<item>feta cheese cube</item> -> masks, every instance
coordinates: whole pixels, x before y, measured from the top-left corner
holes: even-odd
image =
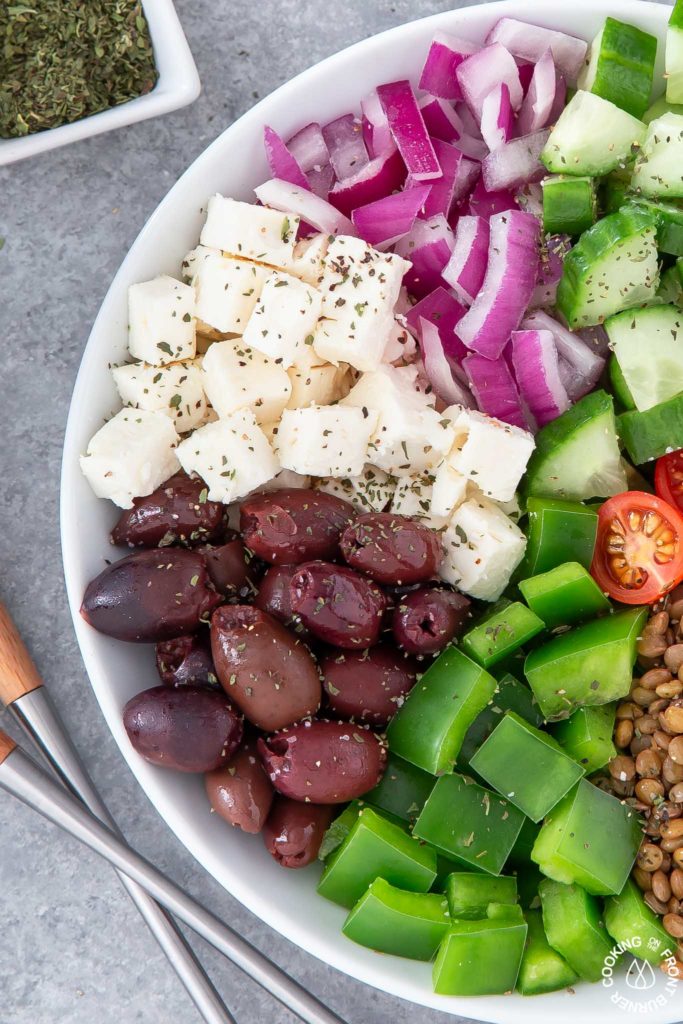
[[[351,377],[348,366],[344,364],[337,366],[328,364],[321,366],[313,366],[306,368],[299,365],[291,367],[288,371],[292,389],[287,408],[291,409],[311,405],[327,405],[340,400],[348,394],[351,386]]]
[[[163,367],[155,367],[140,363],[124,365],[111,370],[123,404],[145,410],[162,412],[173,420],[179,433],[183,433],[193,429],[205,420],[207,405],[201,369],[196,362],[176,363]]]
[[[470,409],[461,409],[452,422],[456,433],[456,447],[449,458],[452,467],[473,481],[485,496],[498,501],[507,502],[513,498],[535,446],[533,435],[519,428]]]
[[[178,446],[177,453],[181,465],[188,474],[197,473],[209,487],[208,499],[228,504],[242,497],[271,480],[279,470],[279,463],[269,444],[267,439],[250,410],[239,410],[230,415],[201,427],[194,432]]]
[[[195,338],[195,301],[193,288],[166,275],[162,275],[152,280],[130,286],[128,293],[129,311],[129,350],[134,359],[158,366],[181,360],[193,359],[196,353]]]
[[[409,362],[417,351],[417,344],[415,338],[398,320],[394,320],[390,334],[383,355],[383,362],[398,365]]]
[[[363,371],[375,370],[380,364],[388,341],[394,326],[394,306],[398,298],[403,276],[410,267],[409,263],[392,253],[381,253],[356,237],[339,235],[330,244],[324,260],[319,286],[322,294],[322,319],[319,323],[314,338],[314,346],[318,355],[333,363],[344,361]]]
[[[348,501],[358,512],[380,512],[386,510],[391,501],[396,485],[396,481],[383,471],[371,466],[367,465],[359,476],[337,478],[329,477],[318,480],[315,485],[317,489]]]
[[[181,277],[187,284],[192,284],[194,277],[201,267],[204,261],[208,259],[212,256],[222,256],[221,250],[199,244],[184,257],[181,263]]]
[[[204,389],[209,401],[221,418],[227,416],[240,409],[251,408],[258,423],[277,420],[288,402],[291,392],[291,383],[286,371],[261,353],[246,346],[241,339],[232,339],[213,343],[203,357],[203,373]]]
[[[110,499],[121,508],[132,508],[134,498],[148,495],[180,468],[176,450],[178,435],[171,419],[163,413],[154,411],[123,409],[98,430],[89,442],[86,455],[80,457],[81,469],[97,496]]]
[[[295,244],[292,264],[286,268],[289,273],[311,285],[317,287],[322,274],[324,257],[326,256],[329,244],[329,235],[325,233],[319,233],[305,239],[300,240]]]
[[[193,262],[194,272],[192,279],[196,298],[196,314],[204,324],[222,333],[242,334],[261,295],[265,282],[274,273],[262,265],[226,256],[214,249],[199,252],[205,247],[199,246],[195,253],[200,252],[198,259]]]
[[[228,255],[256,261],[282,268],[290,266],[294,258],[294,246],[300,218],[292,214],[285,214],[265,207],[238,201],[217,194],[209,198],[206,221],[200,236],[200,244],[218,249]]]
[[[466,477],[453,468],[449,461],[445,459],[435,468],[431,511],[433,515],[450,517],[455,509],[468,497],[468,481]]]
[[[335,476],[343,477],[360,475],[366,462],[368,442],[375,420],[372,415],[366,415],[359,409],[336,405],[332,406],[312,406],[283,412],[275,444],[282,466],[298,473],[322,477]]]
[[[439,572],[442,578],[473,597],[489,601],[498,599],[507,586],[514,571],[523,558],[526,546],[526,538],[519,528],[493,503],[484,498],[467,500],[455,510],[442,537],[444,556]]]
[[[306,345],[311,343],[321,310],[321,295],[316,289],[288,274],[273,272],[263,286],[261,294],[245,327],[243,337],[244,343],[275,360],[286,369],[293,365]]]
[[[434,515],[432,509],[433,501],[434,475],[427,472],[419,475],[400,477],[397,482],[390,509],[392,513],[418,519],[434,529],[439,530],[445,527],[448,521],[447,517]]]

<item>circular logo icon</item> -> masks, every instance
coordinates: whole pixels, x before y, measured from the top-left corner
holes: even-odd
[[[602,986],[609,994],[610,1001],[624,1011],[636,1015],[645,1015],[665,1006],[679,996],[676,958],[672,949],[668,948],[662,940],[654,935],[645,942],[639,935],[616,944],[605,958],[602,970]]]

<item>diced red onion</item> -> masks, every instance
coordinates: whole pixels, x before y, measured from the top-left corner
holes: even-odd
[[[605,359],[609,356],[610,350],[609,337],[603,324],[583,328],[575,334],[582,339],[592,352]]]
[[[435,97],[427,95],[418,102],[426,126],[432,139],[439,139],[445,142],[455,144],[466,156],[480,161],[486,156],[487,148],[482,139],[469,134],[459,114],[446,102]]]
[[[551,331],[560,360],[560,377],[570,400],[575,402],[594,388],[604,370],[605,360],[596,350],[579,335],[571,332],[556,320],[543,311],[536,311],[524,319],[521,327],[525,330]]]
[[[450,260],[442,272],[443,278],[453,289],[458,299],[467,305],[471,305],[482,286],[485,277],[488,257],[489,239],[489,225],[486,219],[476,216],[461,216],[456,225],[453,251]]]
[[[470,407],[474,405],[471,393],[455,379],[452,369],[443,349],[438,329],[434,324],[422,318],[418,339],[426,374],[435,393],[446,405],[459,405]]]
[[[340,117],[329,123],[322,128],[323,137],[329,151],[329,158],[338,181],[342,181],[355,175],[370,162],[363,140],[361,123],[351,113]]]
[[[466,103],[476,119],[480,124],[484,99],[496,86],[503,82],[508,86],[513,110],[518,111],[524,98],[517,65],[511,53],[498,42],[486,47],[465,60],[457,69],[458,80]]]
[[[447,357],[458,366],[469,351],[456,335],[456,325],[465,313],[465,309],[449,291],[440,286],[409,309],[405,315],[406,325],[416,338],[420,338],[420,320],[423,319],[433,324],[438,329],[442,346]]]
[[[290,183],[306,190],[310,190],[310,185],[301,167],[278,133],[268,126],[264,126],[264,145],[267,159],[271,173],[273,177]]]
[[[345,234],[356,235],[356,230],[351,221],[326,201],[313,193],[279,179],[271,179],[254,189],[256,196],[264,205],[283,212],[298,215],[318,231],[333,234]]]
[[[513,369],[520,393],[539,427],[555,419],[570,407],[570,400],[560,378],[558,355],[553,334],[547,330],[530,330],[512,331],[511,340]]]
[[[362,116],[361,120],[363,139],[368,153],[371,159],[393,152],[396,148],[386,114],[379,99],[378,93],[374,90],[361,100],[361,106]]]
[[[419,88],[435,96],[448,100],[458,100],[463,98],[456,76],[457,67],[468,57],[480,49],[480,45],[442,32],[437,32],[431,44],[419,81]]]
[[[481,138],[480,126],[479,121],[472,113],[467,104],[463,101],[455,104],[455,112],[461,122],[466,133],[476,139]]]
[[[529,426],[521,403],[518,389],[507,362],[502,355],[497,359],[489,359],[471,352],[462,362],[480,411],[497,419],[527,430]]]
[[[409,172],[416,181],[430,181],[440,176],[441,170],[410,82],[405,80],[380,85],[377,90],[379,98],[388,120],[394,140]]]
[[[489,151],[494,151],[509,140],[512,136],[514,124],[514,114],[510,99],[510,91],[506,83],[499,83],[484,99],[482,104],[481,133]]]
[[[428,219],[439,214],[448,218],[454,201],[458,201],[468,194],[479,173],[479,164],[467,159],[458,148],[434,138],[432,142],[442,171],[442,176],[430,182],[431,190],[421,215]],[[413,183],[409,175],[408,188],[419,183]]]
[[[535,65],[533,64],[518,61],[518,70],[523,92],[525,97],[531,82]]]
[[[482,165],[482,175],[485,187],[489,191],[495,191],[516,188],[521,185],[540,180],[547,173],[540,159],[540,155],[550,134],[548,128],[530,135],[509,141],[487,156]]]
[[[412,230],[395,245],[395,252],[413,265],[404,278],[404,282],[410,293],[417,298],[422,298],[444,283],[441,272],[449,260],[454,243],[453,234],[445,218],[441,214],[428,220],[417,219]]]
[[[567,94],[567,83],[564,77],[560,74],[556,72],[556,78],[555,95],[552,107],[546,124],[551,127],[555,125],[565,107]]]
[[[329,152],[319,124],[314,122],[307,125],[288,140],[286,144],[287,148],[305,174],[317,167],[321,167],[329,163]]]
[[[586,56],[588,45],[586,41],[559,31],[552,30],[510,18],[501,18],[489,33],[486,39],[487,44],[499,43],[506,47],[515,57],[536,64],[546,50],[550,47],[556,65],[565,78],[571,81],[576,81]]]
[[[423,209],[430,193],[431,185],[418,185],[392,194],[374,202],[355,209],[352,213],[351,219],[357,230],[358,235],[372,245],[390,245],[397,241],[411,229],[419,212]]]
[[[564,259],[571,246],[571,241],[568,235],[553,235],[546,238],[542,244],[536,286],[530,304],[532,308],[541,308],[554,305],[559,283],[562,276]]]
[[[519,325],[530,300],[536,281],[539,256],[540,223],[533,215],[518,211],[508,211],[491,216],[489,221],[490,237],[487,268],[483,285],[470,308],[458,325],[458,335],[469,348],[489,358],[497,358],[502,352],[511,334]]]
[[[311,189],[315,194],[326,201],[329,193],[333,187],[335,182],[335,177],[333,169],[330,163],[312,168],[306,175]]]
[[[532,182],[522,186],[515,194],[515,200],[519,208],[526,212],[529,212],[542,219],[543,215],[543,197],[542,188],[539,183]]]
[[[518,209],[514,194],[508,190],[494,191],[487,191],[480,177],[470,195],[468,214],[488,218],[494,214]]]
[[[550,116],[554,106],[558,78],[556,72],[551,50],[548,48],[535,66],[531,82],[520,109],[517,122],[517,131],[519,136],[529,135],[544,128],[550,124]]]
[[[329,194],[329,201],[343,213],[350,216],[352,210],[380,199],[401,188],[406,180],[406,168],[397,149],[375,158],[365,165],[359,173],[334,185]]]

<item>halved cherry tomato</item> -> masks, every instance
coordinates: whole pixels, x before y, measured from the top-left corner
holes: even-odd
[[[655,489],[658,496],[683,512],[683,450],[676,450],[658,459],[656,464],[655,475]]]
[[[628,604],[651,604],[683,580],[683,516],[677,509],[660,498],[640,491],[629,491],[611,498],[603,504],[599,512],[596,545],[590,572],[602,590],[615,600]]]

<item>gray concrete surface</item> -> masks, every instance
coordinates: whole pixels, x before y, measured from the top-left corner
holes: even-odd
[[[445,1024],[447,1017],[411,1006],[356,983],[309,957],[263,926],[204,874],[159,818],[123,763],[93,697],[79,657],[66,604],[59,543],[58,494],[62,439],[71,391],[89,329],[114,272],[149,214],[185,167],[230,122],[288,78],[332,52],[384,28],[456,5],[440,0],[351,0],[333,5],[322,0],[176,0],[199,69],[204,93],[191,108],[0,170],[0,321],[0,597],[10,606],[99,788],[133,844],[323,998],[351,1024]],[[198,1020],[183,991],[109,870],[98,860],[4,795],[0,795],[0,1024],[194,1024]],[[197,941],[198,951],[241,1024],[284,1024],[293,1020],[211,950]]]

